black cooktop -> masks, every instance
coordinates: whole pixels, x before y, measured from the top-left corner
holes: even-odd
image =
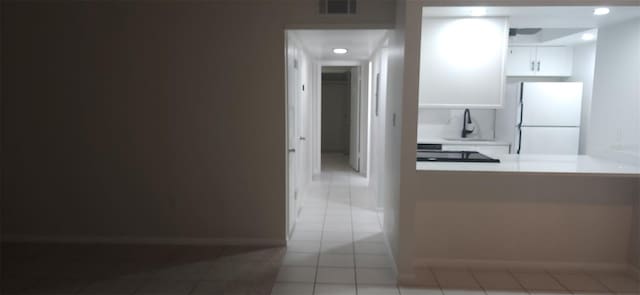
[[[478,152],[472,151],[452,151],[430,150],[417,150],[417,161],[449,162],[478,162],[499,163],[501,160],[492,158]]]

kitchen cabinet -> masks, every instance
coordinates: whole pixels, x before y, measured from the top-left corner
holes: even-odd
[[[442,150],[447,151],[476,151],[484,154],[489,156],[504,155],[509,154],[510,150],[510,145],[506,144],[497,144],[493,145],[487,144],[478,145],[468,144],[442,144]]]
[[[423,18],[421,37],[419,83],[419,105],[423,108],[458,108],[493,109],[502,107],[504,94],[505,80],[505,66],[508,43],[508,19],[504,17],[466,18],[447,17],[431,18]]]
[[[536,68],[538,76],[572,76],[572,69],[573,53],[571,48],[567,47],[538,47],[536,53],[538,61],[537,60]]]
[[[572,75],[572,65],[573,53],[571,47],[561,46],[510,46],[508,51],[506,67],[506,76],[533,76],[556,77],[566,77]]]

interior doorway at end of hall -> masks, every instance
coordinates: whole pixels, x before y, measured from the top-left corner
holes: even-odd
[[[321,80],[321,149],[322,157],[336,157],[348,160],[349,166],[356,171],[360,171],[360,160],[359,156],[360,144],[360,105],[359,92],[360,90],[359,67],[333,66],[323,66]]]

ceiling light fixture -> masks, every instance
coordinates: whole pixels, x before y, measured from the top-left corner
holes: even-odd
[[[581,39],[585,41],[590,41],[595,39],[595,35],[591,33],[586,33],[582,34],[582,35]]]
[[[471,16],[477,17],[481,17],[486,15],[487,13],[487,9],[483,7],[476,7],[471,10]]]
[[[338,54],[343,55],[349,52],[348,51],[346,48],[334,48],[333,51],[334,54]]]
[[[597,16],[605,15],[609,14],[610,10],[609,8],[605,7],[598,7],[600,8],[595,8],[593,14]]]

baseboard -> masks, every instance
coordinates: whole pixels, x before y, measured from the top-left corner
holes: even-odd
[[[629,271],[629,265],[625,264],[589,263],[576,263],[566,262],[544,261],[516,261],[494,260],[476,260],[454,259],[421,259],[414,262],[414,267],[419,268],[442,268],[463,269],[499,270],[532,271],[586,271],[590,272],[607,271]]]
[[[399,279],[399,273],[397,265],[395,256],[394,256],[393,252],[389,243],[389,240],[387,236],[385,231],[382,231],[383,233],[385,247],[387,248],[387,251],[389,255],[389,257],[391,261],[391,266],[392,270],[397,278]]]
[[[286,240],[270,239],[236,238],[175,238],[153,237],[116,237],[94,236],[84,237],[86,236],[45,236],[23,235],[3,235],[0,239],[0,241],[5,242],[61,243],[96,244],[138,244],[161,245],[187,245],[210,246],[220,245],[231,246],[286,246]]]
[[[391,262],[391,266],[392,270],[398,281],[399,281],[401,276],[400,275],[396,261],[396,257],[395,257],[390,244],[389,239],[385,230],[384,229],[384,224],[381,222],[379,222],[382,229],[383,237],[385,246],[389,255]],[[378,215],[383,211],[379,209],[377,212],[377,216]],[[380,221],[379,215],[378,217],[379,221]]]
[[[629,267],[629,272],[638,280],[640,280],[640,268],[639,268],[635,266],[631,265]]]

